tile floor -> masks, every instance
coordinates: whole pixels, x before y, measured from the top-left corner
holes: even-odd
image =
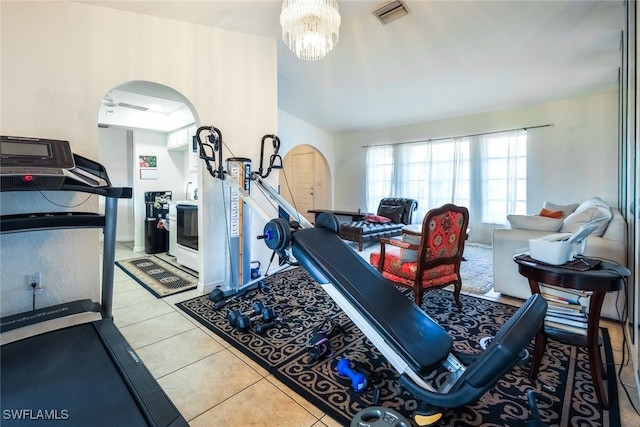
[[[265,370],[177,308],[174,303],[198,296],[198,292],[194,290],[161,299],[156,298],[116,267],[115,272],[114,318],[115,323],[191,426],[276,426],[280,427],[297,426],[340,426],[340,424],[273,377]],[[619,398],[623,427],[640,425],[640,417],[632,408],[620,383]],[[613,322],[604,320],[602,325],[608,327],[612,343],[617,368],[622,356],[622,335],[620,327]],[[629,364],[624,368],[621,376],[635,405],[639,409],[638,394],[632,374],[633,368]],[[116,260],[136,256],[127,246],[118,243],[116,251]],[[485,297],[508,303],[513,302],[499,294],[489,293]]]

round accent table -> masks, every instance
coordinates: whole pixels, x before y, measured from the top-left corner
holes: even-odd
[[[604,369],[599,345],[601,341],[599,329],[600,312],[606,292],[620,291],[623,287],[625,278],[630,275],[630,270],[616,263],[603,260],[593,268],[584,271],[560,266],[556,266],[538,262],[532,259],[527,255],[515,255],[514,260],[518,265],[519,273],[528,279],[532,294],[540,293],[539,283],[547,284],[559,287],[573,289],[591,293],[589,305],[586,335],[576,334],[548,329],[543,326],[535,338],[534,354],[530,374],[530,378],[536,378],[545,349],[547,338],[555,339],[571,345],[586,347],[588,351],[589,365],[598,402],[605,409],[609,409],[609,403],[605,388],[603,375]]]

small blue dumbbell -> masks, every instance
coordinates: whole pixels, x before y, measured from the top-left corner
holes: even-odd
[[[337,371],[339,375],[347,377],[351,379],[351,384],[354,391],[358,393],[364,391],[367,385],[367,379],[365,375],[359,372],[352,370],[350,363],[348,359],[341,359],[337,365]]]

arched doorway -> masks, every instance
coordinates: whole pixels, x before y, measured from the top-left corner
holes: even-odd
[[[283,159],[283,168],[280,172],[279,182],[282,196],[303,215],[311,222],[315,222],[315,215],[308,213],[309,209],[331,209],[331,178],[328,164],[324,156],[315,148],[309,145],[298,145],[290,150]]]
[[[146,210],[144,196],[148,192],[171,192],[173,201],[192,199],[198,182],[198,163],[197,154],[193,148],[191,138],[195,133],[199,120],[191,102],[176,90],[158,83],[143,81],[131,81],[120,84],[107,92],[101,102],[98,115],[98,161],[105,166],[114,185],[133,187],[133,199],[120,202],[117,232],[117,240],[139,253],[145,250],[144,234]],[[154,163],[142,168],[138,160],[143,157],[154,158]]]

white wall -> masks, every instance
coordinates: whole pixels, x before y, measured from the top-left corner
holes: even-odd
[[[113,186],[120,187],[131,187],[133,184],[133,179],[130,162],[132,162],[132,132],[122,128],[109,127],[111,128],[98,128],[98,143],[99,151],[97,160],[105,167]],[[117,241],[134,241],[134,224],[133,199],[122,199],[118,201],[118,214],[116,236]],[[100,212],[104,212],[104,199],[100,199]]]
[[[336,180],[334,178],[335,173],[334,162],[334,139],[332,135],[308,124],[294,116],[279,109],[278,124],[279,133],[278,136],[281,141],[280,155],[284,159],[285,155],[295,147],[299,145],[309,145],[315,147],[321,154],[324,158],[329,168],[331,186],[329,199],[325,208],[329,209],[333,208],[333,195],[335,191]],[[267,147],[265,147],[265,156],[268,160],[267,151]]]
[[[617,205],[618,155],[617,138],[618,108],[617,91],[611,91],[560,100],[530,107],[469,116],[394,128],[344,134],[336,136],[333,150],[335,178],[334,207],[338,209],[355,209],[366,206],[365,181],[365,145],[370,145],[455,136],[548,124],[554,126],[530,130],[528,134],[528,173],[527,204],[529,213],[538,213],[545,199],[561,203],[580,202],[592,196],[599,196],[613,206]],[[469,240],[489,244],[492,226],[482,230],[472,230]]]
[[[277,132],[276,40],[72,2],[42,2],[2,1],[0,21],[1,59],[1,77],[0,121],[2,134],[41,137],[70,140],[74,152],[96,160],[98,152],[97,120],[100,102],[107,91],[127,81],[144,80],[159,83],[173,88],[190,100],[202,124],[218,126],[223,132],[225,141],[237,155],[259,159],[259,140],[264,134]],[[62,238],[50,239],[49,234],[62,232],[35,232],[0,236],[1,266],[0,315],[30,310],[31,306],[30,294],[24,290],[27,275],[35,270],[43,272],[44,282],[55,276],[61,286],[55,292],[46,290],[38,299],[38,305],[48,305],[69,300],[79,296],[99,301],[99,231],[92,230],[75,233],[70,231]],[[198,226],[205,238],[201,239],[203,252],[224,247],[224,223],[219,188],[210,177],[200,173],[198,179],[201,205],[209,212]],[[0,200],[3,214],[33,210],[52,211],[62,209],[44,200],[38,192],[28,193],[3,193]],[[201,265],[199,288],[205,289],[223,281],[225,257],[215,257]],[[55,196],[71,205],[86,199],[86,194]],[[96,211],[98,203],[95,196],[78,209]],[[71,295],[70,287],[80,288]]]

